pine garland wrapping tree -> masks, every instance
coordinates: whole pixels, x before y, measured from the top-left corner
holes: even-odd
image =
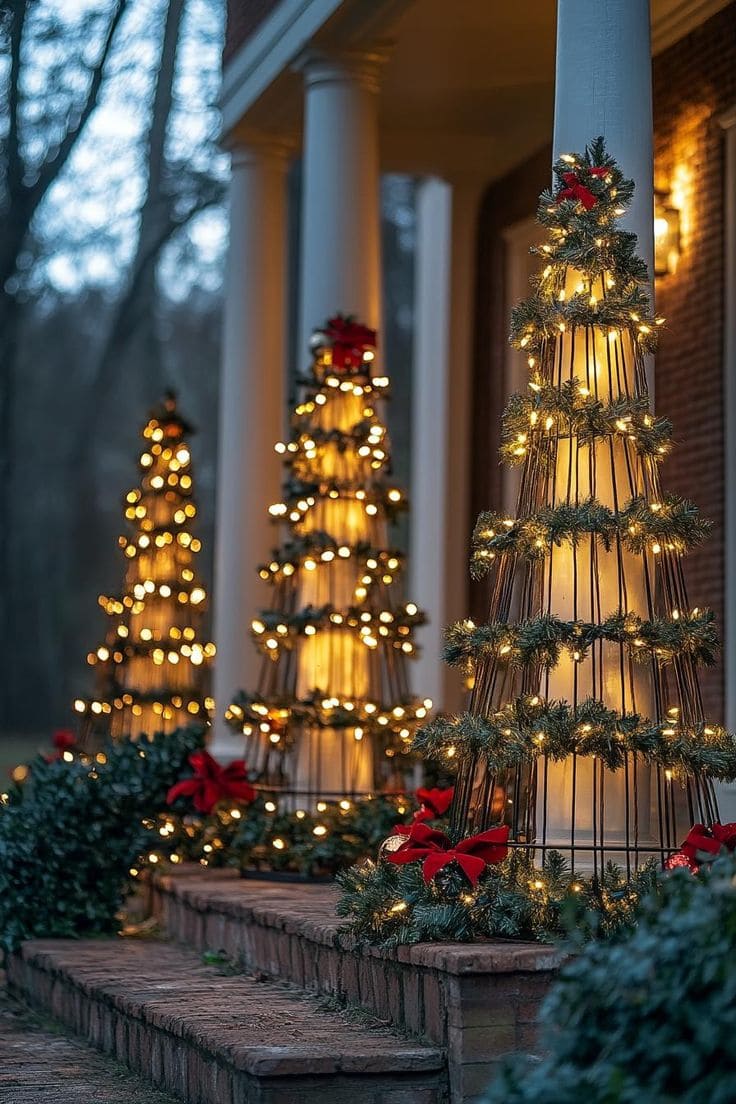
[[[489,623],[462,622],[446,631],[446,659],[475,678],[467,713],[433,720],[417,735],[415,749],[458,768],[448,836],[430,838],[419,829],[376,865],[344,874],[342,909],[365,937],[395,940],[531,933],[555,927],[564,898],[577,895],[612,921],[626,913],[653,869],[681,861],[673,854],[694,822],[719,822],[713,779],[731,780],[736,774],[735,738],[704,717],[697,667],[714,662],[718,645],[711,611],[689,605],[681,560],[709,531],[693,504],[662,490],[659,465],[670,449],[671,425],[651,412],[644,357],[654,352],[660,319],[651,316],[645,263],[636,255],[636,237],[616,225],[632,200],[633,189],[599,138],[581,155],[564,155],[554,166],[557,188],[541,196],[537,219],[548,232],[532,294],[513,311],[511,343],[528,356],[529,390],[510,399],[503,417],[502,460],[522,468],[516,516],[482,513],[473,533],[471,574],[491,579]]]
[[[246,758],[261,789],[274,792],[270,808],[302,814],[330,801],[346,801],[380,792],[404,792],[409,746],[418,721],[425,719],[432,702],[414,697],[408,687],[407,663],[416,653],[414,630],[425,618],[414,603],[398,603],[395,593],[405,556],[387,546],[387,525],[406,504],[402,491],[387,476],[390,469],[389,442],[377,408],[388,387],[388,378],[374,373],[376,333],[349,318],[337,316],[312,337],[313,362],[310,373],[300,381],[305,394],[292,413],[290,441],[275,446],[287,469],[283,500],[269,507],[275,523],[288,526],[288,536],[259,574],[272,587],[273,601],[252,624],[253,641],[264,657],[257,691],[240,694],[225,713],[233,728],[246,735]]]
[[[118,539],[127,565],[122,595],[100,596],[99,603],[112,622],[103,643],[86,658],[96,671],[97,689],[94,698],[75,700],[74,709],[81,716],[84,742],[103,736],[120,737],[171,731],[195,720],[207,720],[212,701],[203,697],[204,673],[215,652],[215,645],[200,638],[207,595],[196,570],[196,557],[202,542],[190,532],[196,514],[188,437],[195,431],[178,412],[175,396],[168,392],[160,406],[153,410],[142,430],[144,449],[140,457],[141,483],[125,495],[124,514],[130,533]]]

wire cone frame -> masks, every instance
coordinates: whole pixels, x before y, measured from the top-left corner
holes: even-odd
[[[140,483],[125,495],[124,514],[130,533],[118,539],[127,564],[122,595],[102,596],[98,600],[111,622],[103,643],[86,657],[97,673],[96,697],[76,700],[73,707],[82,718],[82,742],[171,731],[195,720],[207,720],[212,701],[202,696],[205,671],[215,653],[214,643],[203,641],[200,635],[207,594],[196,570],[196,557],[202,542],[190,532],[196,512],[188,437],[195,431],[179,414],[174,393],[167,393],[162,403],[152,411],[141,432],[144,448],[140,458]]]
[[[272,603],[252,624],[253,643],[264,655],[257,692],[240,694],[225,713],[232,726],[246,735],[246,759],[260,788],[275,793],[282,809],[311,809],[323,801],[349,800],[383,792],[404,792],[411,740],[419,722],[426,718],[431,702],[414,697],[409,690],[406,662],[417,654],[413,631],[425,618],[414,603],[399,603],[395,591],[405,562],[402,553],[387,547],[387,524],[407,504],[403,493],[390,479],[390,445],[377,408],[387,391],[388,378],[374,373],[376,334],[351,319],[337,316],[312,337],[313,366],[300,382],[305,394],[292,413],[290,439],[275,446],[287,469],[283,501],[269,507],[275,523],[288,527],[285,540],[258,572],[272,586]]]
[[[490,578],[490,615],[488,624],[459,623],[446,632],[446,659],[475,676],[467,714],[433,721],[417,736],[417,749],[458,767],[450,834],[459,839],[503,823],[510,827],[510,843],[544,866],[551,850],[562,853],[574,870],[598,876],[612,860],[630,874],[649,858],[666,858],[696,821],[711,825],[719,817],[712,779],[731,779],[736,771],[733,739],[722,727],[706,723],[698,680],[698,665],[713,662],[718,646],[710,610],[690,607],[681,558],[708,533],[694,505],[662,490],[659,465],[670,449],[670,424],[651,413],[643,358],[655,350],[659,320],[650,314],[645,263],[635,253],[636,237],[616,227],[634,191],[598,138],[582,155],[565,156],[553,166],[559,188],[541,195],[538,218],[548,233],[532,295],[513,311],[511,342],[528,355],[529,390],[510,399],[503,418],[502,460],[522,467],[516,517],[482,513],[474,531],[470,573]]]

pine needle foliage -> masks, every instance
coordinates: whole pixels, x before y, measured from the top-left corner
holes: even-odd
[[[0,804],[0,946],[11,952],[25,939],[88,936],[113,933],[121,927],[118,914],[132,885],[131,868],[148,853],[151,836],[144,822],[164,807],[167,790],[185,772],[188,755],[203,745],[204,729],[191,727],[137,741],[125,738],[107,744],[96,756],[48,762],[40,756],[31,763],[26,781],[11,788]]]

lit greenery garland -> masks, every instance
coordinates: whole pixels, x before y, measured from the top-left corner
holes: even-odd
[[[621,714],[595,699],[585,699],[575,710],[568,702],[546,701],[538,696],[521,696],[489,718],[465,713],[450,718],[438,717],[420,729],[414,740],[414,750],[437,760],[458,762],[466,756],[485,759],[491,773],[497,773],[544,754],[556,762],[573,755],[597,757],[610,771],[624,767],[626,753],[638,753],[648,762],[659,765],[680,779],[701,772],[718,779],[729,780],[736,776],[736,738],[722,727],[701,723],[691,726],[680,722],[674,709],[669,720],[657,723],[634,714]]]
[[[570,873],[569,866],[558,852],[548,852],[545,870],[538,869],[524,850],[513,850],[502,863],[488,867],[474,889],[456,866],[445,867],[429,884],[424,881],[421,863],[398,865],[383,861],[363,863],[336,875],[341,894],[337,912],[350,920],[350,930],[360,941],[389,947],[426,941],[467,941],[494,937],[547,939],[562,930],[564,914],[596,912],[599,930],[612,930],[633,921],[640,897],[656,883],[656,866],[652,863],[640,869],[628,883],[621,870],[610,862],[597,882]]]
[[[622,398],[607,404],[596,398],[577,380],[568,380],[556,388],[536,376],[529,383],[530,394],[516,393],[510,397],[503,415],[501,457],[508,465],[520,465],[526,460],[532,442],[568,435],[577,437],[580,444],[588,443],[607,435],[622,435],[632,442],[640,455],[660,460],[670,451],[672,427],[668,419],[651,416],[647,397]],[[548,451],[539,450],[539,456],[548,458]]]
[[[226,710],[225,719],[236,731],[247,732],[249,728],[268,724],[271,719],[290,716],[298,721],[327,728],[353,728],[358,724],[363,728],[364,738],[392,733],[400,738],[402,752],[409,754],[410,740],[417,724],[425,719],[431,704],[428,699],[422,700],[412,696],[390,706],[372,701],[346,703],[316,690],[311,696],[298,700],[286,695],[255,695],[241,691]],[[289,746],[288,728],[284,735],[285,746]]]
[[[277,796],[263,793],[245,809],[223,801],[208,815],[182,811],[187,802],[178,801],[173,808],[145,821],[144,826],[150,834],[149,853],[158,862],[196,862],[205,867],[236,867],[244,873],[274,872],[296,874],[306,878],[331,876],[341,869],[375,854],[383,840],[391,834],[395,825],[405,820],[414,802],[406,797],[381,795],[356,801],[320,802],[316,810],[280,811]]]
[[[395,824],[405,819],[409,804],[406,798],[379,796],[358,801],[320,802],[315,811],[281,812],[269,809],[268,797],[258,801],[242,821],[233,839],[232,847],[240,869],[256,873],[263,870],[294,872],[307,877],[334,875],[338,870],[374,854],[382,842],[392,831]]]
[[[275,661],[282,649],[291,650],[296,646],[301,637],[314,635],[333,626],[342,626],[352,630],[357,629],[366,646],[375,646],[375,642],[380,636],[384,643],[390,643],[398,650],[404,650],[403,645],[412,639],[413,630],[425,623],[426,617],[412,602],[393,611],[371,612],[355,605],[341,611],[330,605],[319,607],[308,606],[291,612],[271,608],[262,611],[260,617],[251,622],[251,634],[258,649]],[[412,651],[417,650],[412,641]]]
[[[696,547],[708,534],[711,526],[700,516],[696,505],[676,495],[662,495],[660,502],[649,503],[640,497],[632,498],[616,513],[592,497],[577,505],[562,504],[543,508],[535,513],[519,519],[506,518],[494,512],[483,512],[479,516],[472,538],[471,575],[478,580],[486,574],[498,554],[518,555],[530,561],[542,560],[548,556],[553,545],[574,544],[586,535],[600,540],[607,550],[616,538],[632,552],[639,553],[648,548],[657,555],[663,548],[681,553]]]
[[[270,512],[272,517],[283,517],[294,523],[302,521],[320,498],[339,498],[361,502],[366,507],[374,507],[390,522],[395,521],[399,514],[408,509],[408,502],[401,490],[392,484],[386,484],[378,480],[368,489],[359,481],[352,479],[339,479],[333,478],[317,481],[308,478],[291,476],[285,481],[282,501],[271,505]]]
[[[267,564],[260,565],[258,569],[261,578],[276,583],[291,575],[307,562],[319,560],[329,562],[337,557],[341,559],[356,558],[366,573],[374,573],[377,580],[388,571],[395,574],[403,568],[404,555],[397,550],[376,549],[366,542],[340,544],[323,531],[313,531],[298,538],[285,541]]]
[[[600,641],[623,643],[636,660],[645,662],[655,658],[660,662],[669,662],[687,655],[697,662],[709,666],[715,663],[719,644],[712,611],[696,609],[677,613],[677,617],[645,620],[632,613],[610,615],[601,622],[564,621],[551,614],[513,624],[494,622],[478,626],[467,621],[450,626],[445,632],[444,660],[451,666],[460,666],[469,674],[478,663],[491,659],[502,665],[520,668],[536,665],[550,669],[557,665],[564,647],[575,661],[584,660],[591,646]]]
[[[646,264],[636,253],[637,238],[634,234],[613,228],[614,220],[624,213],[633,196],[634,185],[608,155],[603,138],[597,138],[587,150],[584,157],[572,157],[566,165],[564,157],[554,165],[559,181],[574,161],[577,179],[596,200],[590,209],[570,198],[562,201],[548,190],[541,194],[537,215],[538,221],[550,231],[548,241],[536,250],[547,263],[535,280],[535,292],[512,311],[511,341],[514,346],[525,351],[533,368],[547,341],[571,326],[595,326],[634,331],[643,354],[656,350],[658,318],[652,316],[645,286],[648,276]],[[605,298],[596,299],[584,285],[568,297],[561,297],[563,274],[567,267],[585,272],[588,282],[607,274],[608,282]]]

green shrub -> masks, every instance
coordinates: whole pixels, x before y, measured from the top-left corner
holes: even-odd
[[[507,1065],[487,1097],[488,1104],[692,1104],[732,1104],[736,1097],[736,865],[732,858],[722,858],[696,876],[680,869],[664,880],[657,892],[643,902],[641,918],[636,928],[587,945],[564,968],[543,1009],[541,1050],[549,1055],[539,1060],[516,1060]]]
[[[12,951],[25,938],[102,934],[116,930],[116,915],[130,886],[129,869],[151,843],[150,831],[141,823],[164,807],[167,789],[187,771],[187,756],[204,742],[202,729],[188,728],[147,740],[124,740],[107,746],[93,760],[34,759],[26,782],[11,787],[0,808],[0,946]]]

